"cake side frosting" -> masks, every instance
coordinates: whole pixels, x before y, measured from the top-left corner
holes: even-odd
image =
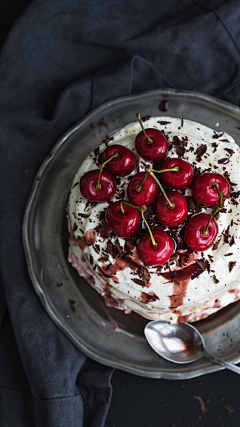
[[[79,184],[80,179],[85,172],[97,168],[101,158],[101,154],[107,146],[117,143],[122,144],[133,151],[137,159],[137,168],[131,175],[139,171],[145,171],[146,162],[137,155],[135,148],[135,138],[141,129],[138,122],[130,124],[112,134],[97,147],[83,162],[74,178],[68,205],[70,224],[74,238],[70,241],[70,250],[69,259],[76,267],[77,259],[82,266],[78,272],[85,270],[92,279],[86,278],[101,294],[119,301],[119,307],[126,311],[133,310],[147,318],[166,320],[170,322],[200,320],[239,298],[239,281],[238,276],[240,265],[239,197],[238,170],[240,158],[240,151],[233,138],[224,132],[217,132],[197,122],[165,117],[149,118],[145,123],[145,127],[154,127],[164,132],[168,142],[169,150],[168,157],[179,157],[193,165],[196,176],[204,172],[216,172],[224,175],[231,186],[231,193],[222,212],[218,214],[217,222],[219,229],[217,239],[211,248],[201,253],[189,250],[183,242],[183,231],[189,218],[199,212],[212,213],[212,208],[199,205],[193,200],[191,188],[179,191],[187,197],[189,210],[188,216],[184,223],[172,229],[162,226],[151,209],[145,214],[153,229],[160,228],[169,233],[177,243],[176,251],[167,263],[160,267],[146,267],[139,258],[137,252],[137,245],[140,237],[147,231],[144,227],[134,236],[126,240],[118,237],[110,230],[104,219],[106,209],[110,203],[119,200],[127,200],[127,187],[131,176],[121,178],[117,176],[117,191],[110,202],[98,203],[91,203],[81,195]]]

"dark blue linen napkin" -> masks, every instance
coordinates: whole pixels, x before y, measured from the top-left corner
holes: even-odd
[[[34,177],[41,163],[55,142],[66,130],[94,107],[111,98],[160,87],[171,87],[205,92],[240,105],[240,73],[239,68],[240,46],[240,1],[213,0],[210,7],[208,1],[173,0],[148,2],[131,0],[121,2],[106,0],[35,0],[14,26],[2,50],[0,61],[0,157],[1,183],[0,199],[1,239],[0,256],[2,278],[0,291],[0,427],[51,427],[103,427],[111,398],[111,381],[112,370],[87,359],[64,335],[48,317],[34,291],[28,275],[22,246],[21,229],[24,210]]]

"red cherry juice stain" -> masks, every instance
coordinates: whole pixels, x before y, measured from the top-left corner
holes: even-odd
[[[139,269],[139,265],[132,261],[130,257],[126,256],[121,257],[123,258],[115,257],[115,263],[113,264],[109,263],[103,264],[100,268],[98,265],[98,272],[102,278],[103,278],[106,283],[109,283],[109,279],[112,278],[115,283],[119,283],[119,280],[116,274],[119,271],[123,271],[124,269],[129,267],[134,270]]]
[[[97,234],[95,230],[90,229],[88,230],[87,230],[84,236],[80,237],[78,237],[78,243],[82,251],[88,246],[95,244],[96,240]]]
[[[214,302],[213,308],[221,308],[222,307],[219,299],[216,299]]]
[[[141,292],[141,301],[142,303],[147,304],[148,302],[155,301],[159,299],[154,293],[155,292],[149,292],[148,294],[144,292]]]
[[[168,111],[169,107],[169,102],[166,100],[162,100],[159,105],[158,107],[161,112],[165,112]]]
[[[239,299],[239,290],[237,289],[232,289],[227,292],[232,293],[236,294],[235,295],[234,301],[238,301]]]
[[[92,229],[90,229],[86,231],[85,236],[85,240],[88,246],[95,244],[97,235],[96,231]]]
[[[172,296],[168,297],[170,298],[170,308],[174,308],[182,305],[183,304],[183,300],[186,294],[187,287],[190,280],[195,273],[202,271],[202,270],[197,263],[193,263],[193,264],[178,270],[166,272],[161,274],[164,278],[172,282],[173,282],[173,292]]]
[[[189,315],[179,316],[177,322],[178,323],[183,323],[188,322],[189,318],[190,320],[191,314],[187,314]],[[180,311],[179,313],[181,313]]]

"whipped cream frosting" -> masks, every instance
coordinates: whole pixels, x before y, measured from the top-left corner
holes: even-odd
[[[177,190],[187,198],[189,211],[185,222],[177,227],[169,229],[161,225],[156,217],[154,207],[145,214],[152,229],[160,228],[169,233],[176,243],[176,251],[165,265],[158,267],[147,267],[140,260],[137,253],[137,247],[139,240],[147,231],[143,224],[142,229],[134,236],[126,240],[118,237],[111,231],[105,221],[105,211],[110,203],[120,200],[127,200],[127,186],[132,175],[139,171],[145,171],[145,165],[150,163],[140,158],[135,149],[135,137],[141,130],[140,124],[136,122],[131,123],[107,137],[83,162],[73,180],[68,204],[70,237],[69,260],[82,276],[105,298],[107,305],[122,309],[127,313],[134,311],[147,319],[164,320],[173,323],[198,320],[206,317],[240,298],[240,210],[239,206],[240,188],[239,172],[240,150],[231,136],[224,132],[218,132],[196,122],[170,117],[151,117],[147,116],[144,121],[145,128],[151,127],[164,131],[169,147],[168,157],[178,157],[192,164],[196,177],[205,172],[215,172],[224,175],[231,187],[231,192],[223,210],[217,215],[218,234],[213,246],[205,252],[194,252],[184,244],[183,237],[187,221],[198,212],[212,213],[214,208],[199,205],[193,200],[191,187],[185,190]],[[115,143],[123,145],[132,150],[136,157],[136,169],[129,177],[117,177],[117,190],[110,202],[99,203],[92,203],[81,195],[79,181],[86,172],[97,168],[101,161],[101,154],[106,147]]]

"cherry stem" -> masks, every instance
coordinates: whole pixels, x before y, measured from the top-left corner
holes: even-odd
[[[211,220],[221,209],[222,208],[218,207],[217,208],[215,211],[210,217],[207,224],[206,228],[203,230],[202,229],[202,233],[205,237],[208,233],[208,230]]]
[[[101,188],[100,180],[101,174],[103,170],[103,169],[102,167],[99,171],[99,173],[97,183],[95,186],[95,189],[98,190]]]
[[[115,152],[112,156],[103,163],[98,166],[100,167],[98,168],[103,169],[106,164],[114,158],[118,158],[119,156],[119,152]]]
[[[175,206],[175,204],[170,202],[170,201],[165,192],[161,184],[155,175],[152,171],[151,167],[147,165],[146,170],[152,177],[157,183],[160,188],[160,189],[168,204],[170,209],[173,209]]]
[[[216,189],[218,193],[219,207],[222,209],[224,207],[225,195],[223,192],[220,192],[219,187],[220,186],[216,183],[212,185],[216,188]]]
[[[100,179],[102,171],[107,163],[113,159],[113,158],[117,158],[119,157],[119,153],[117,152],[115,152],[110,158],[103,163],[99,165],[99,170],[100,168],[99,173],[97,183],[95,186],[95,189],[99,190],[101,188]]]
[[[135,188],[135,189],[137,192],[141,192],[142,190],[142,186],[146,179],[148,175],[148,172],[146,172],[144,177],[140,184],[138,184]]]
[[[128,202],[124,201],[123,201],[121,202],[120,203],[121,207],[121,211],[123,209],[124,212],[123,206],[122,208],[123,203],[124,204],[134,208],[140,211],[141,213],[141,211],[145,212],[143,211],[147,210],[147,206],[145,205],[140,206],[136,206]]]
[[[147,136],[149,135],[147,135],[143,125],[143,123],[140,116],[140,113],[136,113],[136,115],[138,119],[141,126],[142,130],[144,134],[147,139],[148,143],[151,144],[155,141]]]
[[[126,212],[124,211],[122,202],[120,203],[121,213],[124,214]]]
[[[151,230],[148,223],[147,222],[144,216],[144,211],[145,210],[141,209],[141,215],[147,228],[149,232],[152,243],[153,246],[157,246],[157,244],[154,238]]]
[[[160,170],[156,170],[152,169],[153,172],[158,173],[168,172],[169,171],[174,172],[178,172],[180,168],[178,167],[180,166],[174,166],[173,168],[169,169]]]
[[[202,234],[206,236],[208,234],[208,230],[211,219],[224,207],[225,195],[223,192],[220,192],[219,187],[220,186],[216,183],[212,185],[216,188],[216,189],[218,193],[219,204],[217,208],[213,214],[211,215],[209,219],[206,227],[202,232]]]

